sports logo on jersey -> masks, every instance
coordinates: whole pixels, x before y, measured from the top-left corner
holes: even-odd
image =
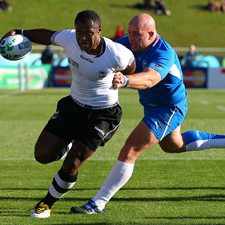
[[[99,135],[100,134],[104,137],[105,136],[105,132],[101,129],[99,127],[95,126],[94,128],[97,132],[98,130]]]
[[[104,77],[109,73],[106,71],[99,71],[99,77],[98,75],[99,79],[105,78]]]

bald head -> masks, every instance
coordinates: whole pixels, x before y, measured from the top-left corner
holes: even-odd
[[[142,13],[132,18],[129,23],[129,27],[130,27],[142,30],[149,31],[147,32],[151,31],[155,32],[156,30],[155,19],[154,21],[153,17],[148,14],[144,13]]]
[[[152,44],[155,40],[157,36],[155,21],[150,15],[145,13],[142,13],[132,18],[129,23],[128,27],[129,39],[131,46],[131,48],[135,51],[139,51],[143,50]]]

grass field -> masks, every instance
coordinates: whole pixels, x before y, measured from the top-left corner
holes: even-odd
[[[45,194],[52,177],[61,165],[62,161],[47,165],[41,165],[33,160],[33,146],[40,131],[48,118],[54,110],[56,100],[68,93],[65,89],[33,91],[21,93],[13,91],[0,91],[0,150],[1,154],[0,161],[0,225],[32,225],[36,224],[61,225],[89,225],[93,224],[100,225],[160,225],[193,224],[204,225],[208,224],[217,225],[225,224],[225,150],[214,150],[190,153],[176,154],[165,154],[157,147],[145,153],[137,163],[135,172],[131,180],[113,199],[104,214],[98,215],[72,215],[68,213],[71,205],[80,205],[95,194],[115,161],[120,147],[128,134],[138,121],[142,114],[135,91],[125,90],[121,91],[121,101],[124,111],[123,123],[119,131],[109,143],[103,148],[98,150],[95,156],[81,168],[78,185],[60,201],[55,206],[51,218],[44,220],[33,219],[29,217],[31,208]],[[189,92],[190,110],[183,129],[189,128],[207,130],[212,132],[225,133],[225,119],[224,115],[225,109],[225,91],[193,90]]]
[[[57,0],[9,0],[13,8],[12,12],[0,12],[0,19],[1,24],[0,29],[0,36],[4,34],[7,31],[14,28],[32,28],[43,27],[53,29],[72,28],[75,13],[81,10],[88,9],[96,10],[101,16],[103,21],[103,33],[110,37],[114,34],[115,28],[117,24],[122,24],[126,27],[130,18],[144,10],[134,7],[138,3],[142,3],[142,0],[113,0],[109,1],[105,0],[63,0],[65,1]],[[211,13],[203,8],[207,4],[208,0],[167,0],[165,1],[172,14],[170,17],[164,16],[157,16],[152,12],[156,19],[159,32],[163,36],[175,46],[188,46],[194,43],[198,46],[205,47],[224,47],[225,21],[224,13]]]

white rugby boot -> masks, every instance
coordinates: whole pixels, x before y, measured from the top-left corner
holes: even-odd
[[[31,212],[31,217],[43,219],[44,218],[49,218],[51,213],[51,210],[48,205],[43,202],[41,202],[37,204]]]

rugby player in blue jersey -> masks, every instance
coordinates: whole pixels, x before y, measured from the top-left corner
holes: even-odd
[[[128,28],[128,37],[124,37],[119,41],[134,52],[136,63],[136,73],[132,75],[127,75],[120,72],[115,74],[113,82],[114,88],[118,88],[127,87],[137,89],[139,93],[140,102],[144,109],[144,117],[133,131],[132,131],[121,150],[116,163],[104,184],[96,195],[84,205],[80,207],[72,207],[70,212],[77,213],[85,213],[90,214],[102,212],[108,202],[117,191],[126,184],[132,175],[135,162],[138,158],[145,150],[153,147],[158,143],[163,151],[171,153],[178,153],[188,151],[202,150],[210,148],[225,148],[225,135],[218,135],[196,130],[191,130],[181,133],[180,129],[187,112],[187,99],[181,67],[176,53],[169,43],[159,36],[157,32],[154,19],[149,14],[141,14],[131,19]]]

